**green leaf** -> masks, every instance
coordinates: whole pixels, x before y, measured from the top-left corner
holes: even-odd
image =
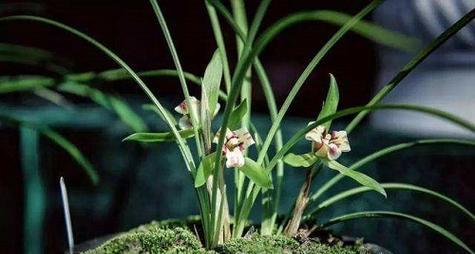
[[[420,192],[443,201],[464,213],[475,223],[475,215],[466,208],[456,201],[438,192],[429,189],[414,185],[410,184],[400,183],[382,183],[381,186],[386,190],[404,190],[409,191]],[[368,187],[362,186],[361,187],[353,188],[339,193],[319,203],[317,207],[313,211],[309,213],[309,216],[314,216],[318,212],[336,203],[352,196],[364,193],[371,190]]]
[[[241,120],[247,112],[248,111],[247,104],[247,99],[244,99],[231,113],[229,121],[228,126],[229,129],[233,130],[239,127],[239,122],[240,124]]]
[[[167,122],[166,118],[164,116],[160,110],[153,104],[145,104],[141,107],[145,110],[153,111],[155,113],[165,122]],[[164,108],[163,111],[166,115],[167,113],[168,118],[175,126],[178,124],[176,120],[174,115],[171,112]]]
[[[378,192],[384,196],[387,197],[387,195],[383,187],[377,181],[370,177],[360,172],[352,170],[341,164],[336,161],[334,161],[324,160],[324,161],[329,168],[339,171],[342,174],[353,179],[362,185],[367,187]]]
[[[456,139],[424,139],[410,142],[402,143],[386,147],[368,155],[363,158],[352,164],[349,168],[353,170],[357,170],[367,164],[375,160],[379,159],[396,152],[418,146],[438,144],[444,145],[445,144],[453,144],[460,145],[475,146],[475,141],[470,140]],[[310,197],[309,203],[313,202],[329,189],[341,180],[344,177],[341,175],[336,175],[331,179],[327,181],[319,188],[317,192]]]
[[[219,52],[215,51],[210,62],[207,67],[204,74],[202,82],[202,89],[206,90],[206,94],[208,97],[208,102],[210,113],[210,115],[213,115],[216,109],[217,104],[218,100],[218,93],[220,90],[220,85],[222,77],[223,72],[223,68],[221,58]]]
[[[198,188],[205,184],[208,177],[213,174],[212,173],[216,159],[216,152],[214,152],[204,157],[199,166],[197,170],[197,171],[194,182],[194,188]]]
[[[41,76],[34,76],[26,76],[8,77],[2,77],[0,80],[0,94],[10,93],[15,92],[21,92],[38,89],[53,86],[55,82],[53,78],[49,78]]]
[[[154,142],[169,142],[177,140],[173,132],[163,132],[161,133],[135,133],[130,135],[123,139],[123,141],[133,141],[149,143]],[[188,129],[179,131],[181,137],[186,139],[192,137],[194,133],[192,129]]]
[[[319,159],[315,154],[314,152],[309,152],[309,153],[298,155],[292,153],[288,153],[283,159],[285,163],[293,167],[310,167],[314,165]]]
[[[397,212],[385,211],[365,211],[361,212],[358,212],[347,214],[330,219],[327,223],[323,224],[323,228],[336,224],[352,220],[366,218],[394,218],[403,219],[415,222],[428,228],[443,236],[472,254],[474,254],[475,252],[468,247],[465,243],[444,228],[438,225],[418,217],[407,214]]]
[[[323,118],[335,113],[337,111],[339,100],[339,91],[337,83],[333,75],[330,72],[330,84],[328,92],[322,109],[318,116],[317,120],[321,120]],[[331,122],[333,121],[329,121],[322,124],[325,128],[326,130],[330,130]]]
[[[86,172],[89,176],[94,184],[97,184],[99,180],[97,173],[92,165],[84,156],[76,146],[70,142],[60,134],[48,128],[40,128],[40,132],[66,151],[81,167],[85,169]]]
[[[238,168],[241,171],[257,185],[260,187],[264,188],[269,189],[273,188],[272,184],[272,180],[270,175],[266,173],[266,172],[261,166],[251,159],[247,158],[245,158],[245,163],[242,167]]]
[[[134,132],[142,132],[147,131],[147,127],[141,117],[137,115],[125,101],[119,97],[107,94],[97,89],[91,87],[87,85],[82,84],[71,81],[67,81],[63,83],[58,87],[59,91],[65,92],[79,96],[86,97],[90,99],[97,104],[102,106],[107,109],[117,114],[121,121],[131,128]]]

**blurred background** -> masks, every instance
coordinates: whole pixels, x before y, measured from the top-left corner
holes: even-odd
[[[100,179],[99,185],[93,185],[81,167],[62,149],[33,130],[5,124],[0,125],[0,152],[2,159],[0,182],[0,248],[3,253],[57,253],[66,249],[67,245],[59,187],[59,177],[64,176],[70,193],[69,198],[76,243],[127,229],[152,220],[179,218],[198,213],[191,182],[174,143],[145,146],[120,141],[134,131],[112,112],[81,96],[56,94],[38,90],[15,92],[1,89],[0,113],[12,115],[24,120],[49,126],[58,131],[79,148],[98,171]],[[17,1],[5,0],[0,2],[0,16],[27,14],[49,17],[72,26],[92,36],[112,49],[133,68],[140,71],[174,67],[155,17],[147,1],[90,1],[69,0]],[[288,137],[316,117],[326,92],[330,73],[334,74],[340,87],[341,108],[363,105],[416,53],[383,47],[350,32],[335,47],[315,70],[302,88],[282,126],[284,137]],[[16,80],[20,77],[41,77],[43,81],[61,81],[65,74],[105,71],[119,67],[101,52],[76,37],[58,29],[35,23],[22,21],[0,23],[0,82]],[[470,121],[475,122],[475,26],[473,22],[421,64],[384,102],[409,103],[431,106],[454,113]],[[368,166],[367,173],[381,182],[408,182],[439,191],[460,202],[470,210],[475,212],[475,150],[468,147],[440,145],[399,152]],[[350,137],[353,151],[341,157],[348,164],[380,148],[422,137],[456,137],[475,138],[473,134],[428,117],[401,112],[383,112],[368,118]],[[287,30],[275,39],[260,56],[275,90],[278,103],[283,102],[289,90],[312,57],[335,31],[337,27],[319,22],[307,22]],[[418,39],[420,45],[425,45],[475,6],[474,0],[421,0],[393,1],[387,0],[369,19],[390,29]],[[388,209],[410,213],[442,225],[465,241],[471,247],[475,246],[475,229],[470,219],[439,201],[414,193],[390,191],[388,199],[369,193],[339,204],[322,215],[322,219],[354,211]],[[202,74],[216,47],[206,10],[201,1],[166,1],[160,1],[185,71],[198,75]],[[357,236],[381,245],[396,253],[463,253],[457,247],[436,234],[409,222],[384,219],[354,221],[333,228],[337,234]],[[107,81],[93,77],[86,83],[102,91],[125,99],[151,130],[166,130],[166,125],[153,115],[142,110],[141,105],[148,102],[139,87],[130,80]],[[273,1],[262,26],[267,27],[285,15],[299,10],[330,9],[355,15],[368,1]],[[152,91],[171,109],[183,99],[175,77],[145,78]],[[264,98],[257,81],[253,79],[253,119],[263,132],[270,127]],[[288,210],[304,178],[304,172],[290,169],[286,171],[282,213]],[[38,48],[54,53],[38,60],[28,57],[31,52],[21,47],[15,55],[7,50],[11,44]],[[227,52],[235,52],[235,38],[229,26],[222,20]],[[250,21],[259,1],[246,1]],[[333,192],[356,186],[351,180],[345,180]],[[314,185],[319,185],[335,173],[325,171]],[[344,128],[349,118],[337,122],[335,128]],[[227,54],[233,66],[237,54]],[[302,143],[295,151],[305,151],[306,144]],[[193,86],[190,91],[197,96],[199,91]],[[259,220],[259,206],[253,219]]]

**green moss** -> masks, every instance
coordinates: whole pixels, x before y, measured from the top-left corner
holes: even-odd
[[[315,242],[309,240],[302,244],[295,240],[284,236],[262,236],[258,234],[254,234],[249,237],[233,239],[224,244],[217,247],[212,251],[205,250],[201,245],[195,234],[190,231],[182,221],[168,221],[156,222],[154,221],[131,230],[112,239],[95,249],[84,253],[85,254],[120,254],[124,253],[131,254],[148,253],[152,254],[159,253],[179,253],[202,254],[236,254],[240,253],[259,254],[288,254],[368,254],[361,246],[332,246]]]
[[[152,254],[159,253],[193,253],[200,254],[211,253],[202,248],[200,243],[193,233],[186,229],[178,227],[172,229],[168,228],[160,228],[159,224],[150,224],[138,228],[126,233],[124,233],[108,241],[99,247],[93,250],[85,252],[84,254],[120,254],[124,253],[131,254],[148,253]]]

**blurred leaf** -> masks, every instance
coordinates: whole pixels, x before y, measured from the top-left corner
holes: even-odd
[[[245,164],[241,167],[237,169],[243,172],[243,173],[254,182],[257,186],[268,189],[273,189],[271,176],[256,162],[251,159],[247,158],[245,158]]]
[[[244,99],[231,113],[228,126],[229,129],[233,130],[239,127],[239,124],[244,116],[247,112],[248,111],[247,104],[247,99]]]
[[[41,88],[50,87],[54,85],[55,83],[54,79],[40,76],[21,75],[23,76],[9,77],[0,77],[0,94],[29,91]]]
[[[298,155],[292,153],[288,153],[283,159],[285,163],[293,167],[310,167],[314,165],[319,159],[315,154],[314,152],[309,152],[309,153]]]
[[[209,105],[209,101],[206,89],[202,89],[201,103],[200,104],[201,108],[199,112],[200,112],[201,126],[204,145],[205,147],[208,152],[211,148],[211,115]]]
[[[195,178],[194,187],[196,188],[200,187],[206,183],[206,181],[211,174],[212,176],[212,173],[214,166],[216,158],[216,152],[214,152],[204,157],[199,166],[197,170],[196,176]]]
[[[92,165],[85,157],[75,145],[70,142],[60,134],[46,126],[43,126],[31,123],[6,114],[0,113],[0,122],[11,124],[15,126],[24,126],[36,130],[64,149],[86,172],[89,177],[94,184],[97,184],[99,180],[99,177],[96,171]]]
[[[146,104],[141,107],[145,110],[149,110],[152,111],[158,115],[165,123],[166,121],[166,119],[165,118],[158,108],[153,104]],[[177,123],[175,117],[171,112],[164,108],[163,111],[167,114],[169,118],[176,127]]]
[[[112,111],[116,113],[121,120],[123,122],[133,130],[136,132],[143,132],[148,129],[142,118],[135,113],[125,101],[120,98],[116,96],[109,95],[99,90],[86,85],[70,81],[61,84],[58,88],[59,91],[70,93],[79,96],[90,98],[94,102],[102,106],[107,109]]]
[[[377,181],[370,177],[360,172],[352,170],[341,164],[336,161],[324,160],[323,160],[326,165],[330,168],[336,170],[342,174],[353,179],[362,185],[367,187],[378,192],[384,196],[387,197],[387,195],[383,187]]]
[[[339,100],[339,91],[337,83],[333,75],[330,72],[330,82],[329,89],[327,93],[326,99],[324,103],[323,107],[318,116],[317,120],[321,120],[323,118],[333,114],[337,111]],[[330,129],[331,123],[332,121],[331,120],[322,124],[328,132]]]
[[[65,150],[78,164],[84,168],[94,184],[98,184],[99,178],[95,170],[92,165],[83,155],[77,147],[62,136],[58,133],[48,128],[41,128],[40,132]]]
[[[204,89],[208,98],[208,103],[209,107],[210,115],[213,115],[216,109],[218,100],[218,94],[220,90],[220,85],[222,77],[223,68],[221,58],[219,52],[215,51],[210,62],[207,67],[204,74],[202,82],[202,89]]]
[[[150,143],[151,142],[168,142],[175,141],[176,139],[173,133],[174,132],[164,132],[162,133],[135,133],[130,135],[123,139],[123,141],[133,141]],[[193,137],[193,133],[194,133],[192,129],[187,129],[183,130],[180,130],[179,133],[181,137],[186,139],[187,138]]]

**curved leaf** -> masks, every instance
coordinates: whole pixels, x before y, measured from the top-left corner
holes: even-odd
[[[247,103],[247,99],[244,99],[231,113],[228,126],[229,129],[233,130],[239,127],[239,125],[242,119],[247,112],[248,110]]]
[[[135,133],[130,135],[123,139],[123,141],[133,141],[149,143],[156,142],[167,142],[176,141],[176,138],[173,132],[163,132],[161,133]],[[185,139],[192,137],[194,133],[192,129],[187,129],[179,131],[180,136]]]
[[[323,160],[325,164],[326,165],[330,168],[336,170],[341,174],[345,176],[349,177],[356,181],[362,185],[380,193],[381,194],[385,197],[387,197],[387,195],[383,187],[377,181],[370,177],[360,172],[352,170],[341,164],[336,161]]]
[[[458,209],[469,217],[475,222],[475,215],[466,208],[456,201],[438,192],[429,189],[414,185],[410,184],[400,183],[381,183],[382,187],[387,190],[402,190],[420,192],[443,201]],[[361,187],[353,188],[339,193],[319,203],[317,207],[307,214],[306,218],[312,218],[319,212],[336,203],[352,196],[364,193],[372,189],[362,186]]]
[[[243,173],[254,182],[257,186],[268,189],[272,188],[272,180],[270,175],[266,173],[266,171],[258,164],[254,161],[248,158],[245,158],[245,164],[241,167],[237,169],[243,172]]]
[[[373,161],[395,152],[411,148],[416,146],[438,144],[451,144],[464,145],[475,146],[475,141],[468,140],[446,139],[425,139],[423,140],[419,140],[390,146],[377,151],[367,156],[352,164],[349,168],[353,170],[357,170],[363,166]],[[324,193],[338,182],[344,177],[339,175],[338,175],[327,181],[318,190],[318,191],[309,198],[309,203],[313,202],[317,199]]]
[[[216,158],[216,152],[214,152],[204,157],[199,166],[197,170],[197,171],[194,182],[194,187],[197,188],[201,187],[205,184],[208,177],[212,175],[212,172]]]
[[[314,152],[309,152],[309,153],[298,155],[291,153],[286,154],[284,158],[283,159],[285,163],[293,167],[310,167],[314,165],[319,159],[320,158],[316,156]]]
[[[330,83],[326,98],[323,107],[318,116],[317,120],[321,120],[322,118],[335,113],[337,111],[339,100],[339,91],[337,83],[333,75],[330,72]],[[325,128],[326,130],[330,130],[331,122],[331,120],[322,124]]]
[[[465,243],[444,228],[438,225],[418,217],[402,213],[397,212],[385,211],[364,211],[362,212],[357,212],[344,215],[330,219],[327,223],[323,224],[323,227],[327,227],[335,224],[352,220],[366,218],[394,218],[403,219],[415,222],[428,228],[443,236],[472,254],[474,254],[475,252],[468,247]]]
[[[219,52],[215,51],[210,62],[207,67],[204,74],[202,82],[202,87],[206,92],[207,97],[208,101],[208,106],[210,114],[213,115],[217,106],[218,100],[218,91],[220,91],[220,85],[222,77],[223,72],[223,68],[221,58]]]
[[[102,106],[107,109],[116,113],[120,120],[128,126],[135,132],[142,132],[147,131],[147,127],[145,123],[140,116],[135,113],[125,101],[118,97],[107,94],[99,90],[86,85],[69,81],[62,83],[58,88],[59,91],[65,92],[79,96],[86,97],[90,99],[97,104]]]

